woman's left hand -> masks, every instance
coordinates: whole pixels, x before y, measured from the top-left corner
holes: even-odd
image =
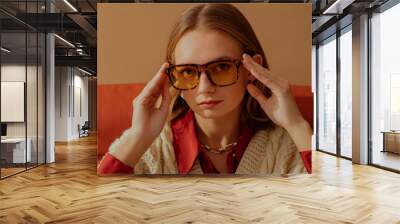
[[[272,93],[271,97],[267,98],[261,90],[251,83],[247,84],[247,90],[258,102],[264,111],[273,122],[287,130],[295,142],[300,151],[311,149],[311,142],[312,130],[307,121],[303,117],[298,108],[293,96],[290,91],[289,81],[280,78],[273,74],[269,70],[258,63],[248,55],[244,54],[243,59],[243,63],[246,69],[257,79],[263,84],[270,89]]]
[[[301,114],[298,108],[293,96],[290,91],[289,82],[278,77],[273,74],[269,70],[258,63],[252,58],[249,55],[245,54],[243,58],[243,63],[245,67],[253,76],[270,89],[272,93],[271,97],[267,98],[262,91],[252,84],[248,84],[247,87],[248,92],[256,99],[264,111],[274,123],[286,129],[289,129],[294,126],[304,121],[304,119]]]

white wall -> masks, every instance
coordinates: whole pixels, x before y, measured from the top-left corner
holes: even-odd
[[[55,141],[70,141],[79,137],[78,128],[78,124],[83,125],[88,119],[88,80],[87,76],[83,76],[84,74],[75,68],[69,67],[56,67],[55,98]],[[81,113],[79,108],[81,105]]]
[[[83,74],[82,73],[78,73],[78,75],[74,74],[74,90],[75,88],[74,95],[74,101],[75,99],[74,106],[75,104],[74,109],[75,113],[73,113],[72,126],[72,136],[77,137],[78,137],[79,133],[77,128],[78,124],[83,125],[85,121],[88,121],[88,77],[86,76],[84,77],[79,74]],[[80,109],[81,111],[78,110]]]
[[[56,67],[55,70],[55,141],[68,141],[68,122],[69,112],[68,110],[69,106],[68,102],[69,98],[68,94],[69,90],[68,91],[70,81],[69,70],[67,67]]]

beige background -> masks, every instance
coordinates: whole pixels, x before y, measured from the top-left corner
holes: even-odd
[[[156,72],[165,58],[167,39],[174,23],[176,22],[180,14],[196,3],[135,3],[131,4],[123,3],[99,3],[98,8],[98,84],[142,83],[148,81]],[[311,4],[302,4],[238,3],[234,3],[250,22],[263,47],[272,72],[281,76],[290,81],[291,84],[300,85],[311,85]]]

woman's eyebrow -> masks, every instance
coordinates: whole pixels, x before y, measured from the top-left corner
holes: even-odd
[[[234,59],[234,57],[226,56],[221,56],[217,57],[211,60],[204,64],[208,64],[216,61],[225,60],[230,60]]]
[[[222,56],[215,58],[209,62],[215,61],[222,60],[230,59],[233,59],[235,57],[225,56]]]
[[[234,57],[228,56],[221,56],[214,58],[211,60],[210,59],[207,63],[203,63],[206,64],[217,61],[222,60],[230,60],[234,59]],[[194,65],[198,65],[194,63],[180,63],[178,64],[174,64],[177,65],[189,65],[187,64],[192,65],[192,64]]]

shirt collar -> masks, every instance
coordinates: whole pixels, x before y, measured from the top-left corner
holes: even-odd
[[[200,151],[199,142],[197,136],[195,125],[194,113],[190,108],[182,117],[175,120],[171,123],[171,126],[173,134],[173,144],[175,155],[178,165],[179,174],[187,174],[191,171],[195,161]],[[241,137],[243,137],[239,143],[239,147],[242,148],[238,151],[240,159],[246,148],[248,143],[252,136],[252,131],[247,124],[243,129],[241,133]]]
[[[197,137],[196,132],[194,121],[194,115],[193,111],[189,109],[189,111],[184,114],[183,117],[176,120],[172,122],[171,126],[173,134],[173,143],[175,154],[178,164],[178,169],[180,174],[186,174],[190,172],[199,152],[199,145]]]

